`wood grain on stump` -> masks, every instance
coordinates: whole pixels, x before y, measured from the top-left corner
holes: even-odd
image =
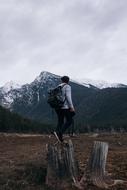
[[[48,164],[46,180],[46,184],[50,187],[51,187],[55,189],[60,189],[58,190],[64,189],[70,186],[71,183],[76,181],[77,179],[78,172],[78,168],[76,162],[74,158],[74,152],[73,145],[71,140],[69,140],[69,142],[65,144],[59,144],[59,143],[56,145],[48,145],[48,151],[47,160]]]
[[[100,188],[104,188],[106,189],[113,184],[113,180],[111,180],[109,176],[108,177],[107,173],[105,169],[106,167],[106,163],[108,152],[108,143],[104,142],[95,141],[94,144],[89,160],[88,164],[87,171],[85,171],[83,176],[80,182],[80,184],[82,187],[82,189],[84,189],[85,183],[89,183],[94,185]]]

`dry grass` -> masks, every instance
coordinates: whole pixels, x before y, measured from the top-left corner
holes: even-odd
[[[55,139],[53,136],[43,135],[34,135],[4,134],[0,134],[0,190],[47,190],[46,186],[44,185],[45,181],[46,169],[46,143],[55,143]],[[113,134],[115,135],[107,134],[102,134],[98,136],[94,135],[82,135],[71,138],[74,144],[76,157],[78,159],[81,172],[82,174],[85,167],[92,147],[93,141],[97,140],[109,142],[109,151],[107,163],[107,171],[111,174],[112,178],[116,179],[127,180],[127,158],[126,160],[127,154],[127,134]],[[127,188],[125,185],[118,185],[120,186],[113,187],[112,190],[126,190]],[[97,188],[89,186],[87,190],[93,190],[97,189]]]

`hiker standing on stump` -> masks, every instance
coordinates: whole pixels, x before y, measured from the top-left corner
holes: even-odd
[[[67,76],[63,76],[61,79],[62,83],[55,88],[50,90],[48,93],[49,94],[48,99],[47,101],[50,106],[54,109],[55,109],[58,119],[58,121],[56,131],[54,131],[54,134],[58,140],[58,141],[63,142],[63,135],[67,129],[71,126],[73,122],[73,118],[72,118],[75,114],[75,110],[72,102],[71,91],[71,86],[67,83],[69,83],[69,77]]]
[[[71,86],[67,83],[69,83],[69,77],[67,76],[63,76],[61,79],[62,83],[59,85],[61,88],[62,95],[64,103],[63,104],[61,108],[55,109],[56,113],[57,113],[58,121],[56,131],[54,133],[56,137],[57,137],[59,141],[63,142],[63,135],[68,128],[72,125],[73,120],[72,118],[75,114],[75,110],[72,102],[71,91]]]

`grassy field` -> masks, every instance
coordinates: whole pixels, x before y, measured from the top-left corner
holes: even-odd
[[[53,136],[43,135],[33,135],[5,134],[1,133],[0,136],[0,190],[45,190],[48,188],[45,186],[46,166],[46,143],[55,143],[55,139]],[[109,143],[109,150],[106,170],[112,175],[112,179],[116,179],[127,180],[127,134],[99,134],[98,136],[90,134],[83,134],[72,138],[74,145],[76,158],[78,159],[81,172],[82,174],[85,168],[93,143],[93,141],[97,140],[104,141]],[[111,190],[126,190],[127,188],[125,185],[117,185],[116,187],[112,187]],[[99,188],[89,186],[87,190],[94,190]],[[69,137],[64,137],[67,139]],[[72,188],[70,189],[76,189]]]

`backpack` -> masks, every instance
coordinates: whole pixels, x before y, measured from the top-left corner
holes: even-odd
[[[62,88],[66,85],[61,85],[63,86],[57,86],[57,87],[53,89],[50,89],[49,93],[48,91],[48,97],[47,102],[52,108],[57,109],[61,109],[64,104],[65,100],[63,100],[62,92]]]

